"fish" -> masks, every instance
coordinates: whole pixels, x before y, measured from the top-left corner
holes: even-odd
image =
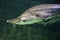
[[[60,15],[60,4],[40,4],[40,5],[35,5],[35,6],[29,8],[19,16],[17,18],[11,19],[6,21],[6,22],[13,23],[13,24],[19,24],[20,23],[21,24],[22,23],[22,24],[29,24],[29,22],[31,22],[30,20],[32,20],[37,18],[41,18],[39,19],[40,20],[40,19],[46,19],[50,17],[55,16],[55,15]],[[24,22],[29,21],[27,23]],[[38,21],[36,20],[36,21]],[[31,24],[31,23],[30,24]]]

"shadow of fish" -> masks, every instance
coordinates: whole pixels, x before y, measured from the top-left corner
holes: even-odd
[[[14,24],[18,24],[20,22],[24,22],[28,20],[31,20],[37,18],[41,18],[46,19],[50,17],[54,16],[60,13],[60,4],[40,4],[42,5],[37,5],[30,8],[25,11],[22,15],[17,17],[17,18],[9,20],[6,21]]]

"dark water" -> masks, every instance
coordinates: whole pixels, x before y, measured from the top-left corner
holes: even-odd
[[[7,23],[6,20],[9,19],[15,18],[22,14],[26,9],[32,6],[39,4],[46,4],[44,3],[49,4],[54,3],[55,4],[59,4],[60,2],[59,0],[0,0],[0,40],[59,40],[60,38],[60,22],[57,22],[50,25],[48,24],[45,28],[43,25],[37,24],[28,25],[20,26],[22,25],[17,25],[14,27],[13,28],[13,24]]]

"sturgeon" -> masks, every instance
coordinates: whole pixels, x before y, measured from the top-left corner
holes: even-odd
[[[59,16],[60,12],[60,4],[40,4],[42,5],[37,5],[27,9],[24,13],[16,18],[9,20],[6,21],[12,23],[17,23],[21,21],[32,20],[30,19],[40,18],[44,18],[44,19],[54,16],[58,14]]]

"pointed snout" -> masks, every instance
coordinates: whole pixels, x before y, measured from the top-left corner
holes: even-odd
[[[6,20],[6,22],[13,23],[17,23],[21,21],[19,18],[15,18],[15,19]]]
[[[6,20],[6,22],[9,22],[9,20]]]

